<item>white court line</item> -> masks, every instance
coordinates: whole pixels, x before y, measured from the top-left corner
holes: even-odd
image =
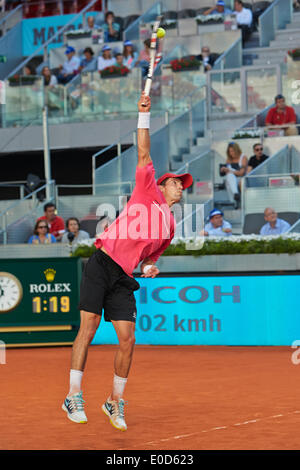
[[[242,426],[259,422],[271,419],[275,419],[281,417],[285,417],[289,415],[298,414],[300,413],[299,409],[291,412],[287,412],[286,414],[278,414],[260,418],[250,420],[225,426],[219,426],[196,432],[188,434],[172,436],[171,437],[157,440],[135,445],[134,447],[139,447],[143,448],[145,446],[155,445],[159,445],[160,443],[165,442],[182,439],[199,435],[202,433],[206,433],[215,431],[220,430],[225,430],[230,428],[233,426]],[[127,448],[125,449],[116,449],[119,450],[128,450]]]

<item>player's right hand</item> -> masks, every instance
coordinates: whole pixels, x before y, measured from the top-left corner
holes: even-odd
[[[151,101],[150,97],[145,95],[144,90],[141,94],[141,96],[138,102],[138,111],[141,112],[150,112],[151,106]]]

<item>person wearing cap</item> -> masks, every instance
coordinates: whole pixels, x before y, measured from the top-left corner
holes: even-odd
[[[119,344],[114,363],[114,374],[111,393],[101,408],[108,417],[112,425],[119,430],[126,431],[127,427],[125,420],[123,396],[131,364],[135,341],[136,303],[134,293],[140,286],[133,276],[134,270],[140,265],[142,277],[154,278],[160,273],[155,263],[170,244],[175,232],[175,220],[170,208],[181,200],[183,191],[193,184],[193,177],[189,174],[164,173],[156,182],[155,169],[150,154],[150,117],[151,99],[142,92],[138,105],[137,145],[138,159],[135,171],[135,185],[129,201],[120,214],[95,240],[96,252],[89,258],[82,276],[79,306],[81,313],[81,322],[79,331],[73,345],[70,376],[70,387],[69,392],[63,404],[63,410],[67,412],[68,419],[81,424],[87,422],[82,395],[81,383],[89,346],[99,326],[103,308],[105,321],[111,322],[116,332]]]
[[[138,59],[138,54],[133,48],[133,44],[131,41],[127,40],[123,43],[123,64],[130,70],[134,67]]]
[[[273,125],[278,126],[282,126],[285,132],[285,135],[297,135],[298,133],[297,127],[295,125],[297,121],[297,117],[293,107],[286,105],[285,99],[283,95],[280,94],[275,97],[275,107],[272,107],[268,112],[266,117],[265,124],[267,127],[271,127]]]
[[[68,46],[65,52],[67,59],[64,63],[65,64],[59,66],[60,71],[57,77],[59,83],[64,84],[68,83],[78,72],[80,67],[80,59],[76,56],[76,52],[74,48],[72,46]]]
[[[228,236],[232,235],[232,228],[231,224],[227,221],[223,219],[224,215],[222,211],[217,209],[214,209],[210,212],[209,217],[209,222],[205,225],[203,235],[208,236]]]
[[[114,57],[113,58],[111,52],[112,52],[110,47],[106,45],[104,45],[102,49],[102,56],[99,56],[98,58],[97,67],[98,71],[104,70],[106,68],[115,65],[116,61]]]
[[[219,14],[226,15],[230,14],[233,12],[227,6],[226,8],[225,2],[222,0],[217,0],[216,4],[215,5],[204,12],[203,15]]]

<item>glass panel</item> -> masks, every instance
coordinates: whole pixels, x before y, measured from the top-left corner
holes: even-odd
[[[182,153],[188,153],[192,142],[192,130],[190,124],[190,119],[189,112],[186,112],[169,123],[169,153],[170,159],[173,159],[175,161],[182,160]]]
[[[264,175],[277,175],[289,173],[291,165],[289,155],[289,150],[288,146],[286,146],[283,148],[274,155],[254,169],[245,179],[245,187],[269,186],[269,176]],[[263,174],[264,176],[259,177]]]
[[[134,139],[134,134],[131,132],[122,138],[119,144],[109,146],[93,156],[96,166],[94,176],[95,194],[105,195],[106,194],[123,194],[131,192],[131,182],[134,181],[135,175],[135,169],[137,162],[137,150]],[[101,159],[104,160],[110,159],[111,160],[101,166]],[[119,156],[122,151],[122,157]]]
[[[247,95],[247,110],[251,112],[257,112],[258,110],[262,110],[274,102],[274,98],[277,94],[277,78],[276,67],[272,68],[263,68],[249,71],[251,70],[246,71]]]
[[[161,13],[161,3],[157,2],[135,21],[125,29],[124,34],[124,38],[127,40],[132,40],[145,39],[150,36],[151,32],[151,22],[155,21],[156,17]]]
[[[5,82],[6,86],[6,103],[4,121],[4,126],[9,127],[22,125],[31,121],[37,118],[41,123],[41,119],[43,104],[43,83],[41,78],[33,76],[23,77],[12,77]]]
[[[241,112],[242,108],[241,79],[239,71],[235,72],[228,72],[223,71],[219,72],[211,72],[211,109],[213,113],[222,112],[222,113]]]
[[[275,35],[275,15],[273,5],[272,6],[272,7],[267,9],[259,18],[259,38],[260,46],[262,47],[266,47],[269,45],[270,41],[274,39]]]
[[[292,0],[278,0],[274,6],[275,14],[276,28],[279,29],[284,29],[286,25],[287,24],[291,22],[293,9]]]
[[[192,188],[187,192],[187,203],[203,203],[208,200],[213,199],[213,156],[212,152],[207,152],[207,153],[189,162],[188,167],[188,172],[192,174],[194,180]]]
[[[300,58],[296,57],[293,59],[292,55],[286,54],[286,62],[281,64],[282,90],[288,105],[292,106],[296,105],[300,103],[300,67]]]

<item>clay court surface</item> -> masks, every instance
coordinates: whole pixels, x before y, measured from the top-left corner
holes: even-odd
[[[0,365],[1,430],[0,434],[0,449],[99,450],[135,450],[286,449],[300,449],[300,365],[294,365],[291,360],[293,349],[286,347],[199,347],[136,346],[133,363],[124,397],[128,404],[125,409],[128,432],[120,432],[112,427],[100,407],[110,392],[115,346],[91,346],[83,382],[84,397],[86,404],[87,424],[76,424],[68,420],[61,407],[68,388],[71,347],[7,349],[6,365]]]

